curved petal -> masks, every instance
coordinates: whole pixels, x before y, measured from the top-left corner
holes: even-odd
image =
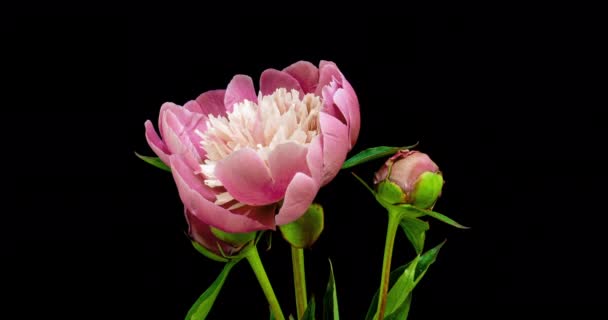
[[[344,116],[347,122],[349,133],[350,148],[352,148],[356,142],[360,129],[360,116],[359,103],[356,95],[346,80],[343,79],[343,83],[344,87],[337,90],[334,95],[333,100],[335,104]]]
[[[314,179],[302,173],[297,173],[287,188],[283,204],[275,219],[277,225],[283,225],[294,221],[304,214],[313,201],[319,189],[319,185],[314,182]]]
[[[319,69],[319,81],[316,90],[316,95],[321,97],[323,87],[329,85],[332,80],[339,81],[338,86],[342,84],[340,82],[342,78],[342,75],[335,63],[326,61],[321,61]]]
[[[306,93],[315,92],[319,79],[319,71],[317,67],[311,63],[307,61],[299,61],[295,63],[282,70],[290,75],[298,81],[302,89]]]
[[[189,111],[182,107],[172,104],[166,104],[166,108],[163,109],[161,122],[163,128],[161,132],[163,136],[166,145],[171,154],[190,152],[195,153],[201,160],[207,154],[200,144],[202,139],[201,134],[206,131],[206,127],[207,117],[202,114]]]
[[[284,88],[288,91],[294,89],[300,92],[300,98],[303,97],[304,93],[298,81],[293,77],[287,73],[274,69],[268,69],[261,73],[260,82],[260,89],[263,95],[269,95],[273,93],[276,89],[280,88]]]
[[[323,167],[323,143],[322,136],[320,135],[315,137],[314,137],[308,147],[308,152],[306,156],[308,167],[313,178],[318,185],[321,185],[322,181]]]
[[[254,87],[252,78],[248,76],[244,75],[235,75],[229,83],[225,92],[224,101],[225,108],[228,112],[232,111],[234,104],[242,102],[244,100],[248,100],[253,102],[257,102],[257,96]]]
[[[290,142],[278,145],[268,156],[268,161],[271,174],[274,184],[273,188],[284,195],[287,187],[297,172],[302,172],[310,176],[310,172],[307,161],[307,156],[308,150],[306,146]]]
[[[258,206],[270,204],[279,200],[283,197],[284,191],[276,189],[268,167],[255,151],[250,148],[244,148],[234,152],[224,159],[218,162],[215,168],[215,175],[229,193],[238,201],[250,205]]]
[[[150,147],[153,151],[165,164],[169,165],[169,150],[165,144],[158,135],[153,126],[152,121],[148,120],[144,123],[145,127],[145,136],[148,143]]]
[[[226,90],[211,90],[201,94],[195,99],[198,104],[201,111],[194,111],[199,112],[206,115],[222,116],[226,114],[226,106],[224,102]]]
[[[274,229],[274,224],[261,220],[256,220],[257,216],[235,214],[215,204],[207,199],[199,192],[200,188],[204,188],[204,184],[202,180],[194,174],[192,170],[186,163],[182,155],[172,155],[170,158],[171,161],[172,173],[178,189],[179,195],[186,208],[195,216],[204,222],[210,225],[221,229],[227,232],[249,232],[259,230]]]
[[[349,137],[347,127],[342,122],[328,114],[321,112],[319,115],[319,120],[323,137],[323,161],[324,165],[323,172],[322,185],[325,185],[335,177],[340,169],[346,158],[349,147]]]
[[[335,105],[334,98],[335,93],[342,88],[338,88],[337,83],[334,81],[327,85],[322,88],[323,106],[321,110],[331,115],[339,120],[348,126],[348,119],[346,115]]]

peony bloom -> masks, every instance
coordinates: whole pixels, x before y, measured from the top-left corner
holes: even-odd
[[[386,200],[393,203],[407,203],[425,209],[432,207],[440,195],[443,184],[443,178],[438,166],[433,162],[427,154],[416,151],[401,150],[386,161],[386,163],[376,172],[373,183],[377,186],[380,196]]]
[[[319,68],[306,61],[300,61],[282,70],[268,69],[260,76],[260,89],[257,96],[251,77],[236,74],[225,90],[208,91],[182,106],[167,102],[161,107],[159,121],[159,137],[150,121],[145,122],[147,142],[159,158],[171,167],[180,197],[188,211],[202,222],[227,232],[245,232],[268,229],[294,221],[304,213],[312,202],[319,188],[334,178],[357,139],[360,126],[359,104],[355,92],[334,63],[321,61]]]

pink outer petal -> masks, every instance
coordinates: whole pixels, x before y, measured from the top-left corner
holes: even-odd
[[[297,172],[302,172],[310,176],[310,171],[308,167],[307,158],[308,148],[303,145],[290,142],[288,143],[280,144],[269,154],[268,161],[272,177],[274,184],[273,188],[284,195],[287,187]]]
[[[350,148],[349,149],[353,147],[357,140],[360,129],[360,118],[359,103],[356,94],[348,82],[343,78],[342,81],[344,87],[337,90],[334,95],[333,99],[335,104],[340,110],[347,122],[349,133]]]
[[[284,88],[288,90],[294,89],[300,92],[300,98],[303,98],[304,92],[300,86],[299,82],[293,77],[287,73],[274,69],[267,69],[261,74],[260,81],[260,89],[263,95],[269,95],[273,93],[276,89],[280,88]]]
[[[319,71],[317,67],[311,63],[307,61],[299,61],[295,63],[282,70],[287,73],[296,79],[305,93],[315,92],[319,79]]]
[[[346,158],[347,153],[349,149],[349,137],[347,127],[342,122],[328,114],[323,112],[321,112],[319,116],[319,120],[323,137],[323,159],[324,165],[323,172],[322,185],[325,185],[335,177],[339,171]]]
[[[319,185],[315,183],[312,178],[302,173],[297,173],[287,188],[283,204],[278,214],[275,219],[277,225],[281,225],[289,223],[296,220],[305,213],[308,208],[313,201],[319,189]]]
[[[317,86],[315,94],[318,96],[321,96],[323,87],[329,85],[332,80],[341,81],[342,75],[335,63],[326,61],[321,61],[319,69],[319,82]],[[339,82],[338,85],[342,85]]]
[[[225,96],[226,90],[212,90],[203,93],[196,98],[196,102],[198,103],[199,107],[199,111],[194,111],[207,115],[222,116],[226,114],[226,107],[224,103]]]
[[[154,129],[152,122],[149,120],[147,120],[144,125],[145,125],[145,133],[146,139],[150,147],[154,152],[165,164],[169,165],[169,150],[165,144],[158,135]]]
[[[195,132],[206,132],[206,125],[207,117],[202,114],[189,111],[184,108],[171,103],[167,103],[162,106],[161,112],[162,134],[166,145],[171,154],[190,152],[196,154],[200,160],[206,155],[205,150],[201,147],[200,142],[202,139],[200,135]]]
[[[242,102],[244,100],[248,100],[253,102],[257,102],[257,98],[253,83],[253,81],[251,77],[244,75],[235,75],[229,83],[225,92],[224,102],[225,108],[228,112],[232,111],[234,104]]]
[[[258,156],[256,152],[250,148],[244,148],[234,152],[224,159],[218,162],[215,169],[215,175],[222,183],[227,191],[237,200],[243,203],[255,206],[265,205],[273,203],[281,199],[284,194],[284,190],[277,190],[274,185],[269,169],[262,159]]]
[[[187,165],[183,155],[172,155],[170,159],[171,163],[172,173],[178,189],[180,197],[185,206],[192,214],[205,223],[223,230],[227,232],[249,232],[259,230],[274,229],[274,224],[267,223],[267,219],[253,215],[245,215],[235,214],[215,204],[204,197],[200,192],[202,188],[207,188],[204,184],[201,177],[195,175],[193,170]]]

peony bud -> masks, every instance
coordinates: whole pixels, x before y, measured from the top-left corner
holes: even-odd
[[[376,172],[374,179],[379,198],[392,204],[403,203],[410,204],[422,209],[428,209],[432,207],[440,195],[444,181],[437,165],[425,154],[417,151],[401,150],[388,159],[384,165]]]

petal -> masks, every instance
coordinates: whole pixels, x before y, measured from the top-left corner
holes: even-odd
[[[271,204],[281,199],[284,195],[284,191],[276,190],[268,167],[255,151],[250,148],[244,148],[234,152],[224,159],[218,162],[215,169],[215,174],[218,180],[221,181],[227,191],[237,200],[243,203],[256,206]]]
[[[313,201],[319,189],[319,185],[315,183],[312,178],[302,173],[297,173],[287,188],[283,204],[275,219],[277,225],[281,225],[289,223],[296,220],[305,213],[308,208]]]
[[[326,185],[330,181],[336,176],[346,158],[349,147],[349,137],[347,127],[342,122],[328,114],[323,112],[319,113],[319,120],[323,137],[323,159],[324,165],[323,172],[322,185]]]
[[[172,155],[170,159],[171,161],[172,173],[178,189],[180,197],[185,206],[192,214],[205,223],[223,230],[227,232],[249,232],[259,230],[274,229],[274,224],[265,221],[269,219],[261,220],[257,220],[258,216],[248,215],[236,214],[216,205],[204,197],[200,192],[201,188],[206,188],[201,178],[195,175],[191,168],[187,165],[182,155]]]
[[[301,172],[310,175],[310,171],[308,167],[307,158],[308,148],[303,145],[290,142],[288,143],[280,144],[268,155],[268,161],[272,178],[274,182],[274,189],[279,191],[284,195],[287,188],[296,173]]]
[[[321,96],[322,91],[323,87],[329,85],[332,80],[338,81],[338,82],[342,79],[342,75],[335,63],[326,61],[321,61],[319,69],[319,81],[316,90],[316,95]],[[340,85],[342,83],[337,83]]]
[[[321,185],[322,180],[323,168],[323,143],[322,136],[320,135],[315,137],[314,137],[308,147],[308,153],[306,156],[308,167],[313,178],[318,185]]]
[[[261,74],[260,81],[260,89],[263,95],[269,95],[273,93],[276,89],[280,88],[284,88],[288,91],[294,89],[300,92],[300,98],[303,97],[304,93],[298,81],[293,77],[287,73],[274,69],[267,69]]]
[[[153,151],[165,164],[169,165],[169,150],[165,144],[158,135],[153,126],[152,122],[149,120],[147,120],[144,125],[145,125],[145,136],[148,143],[150,147]]]
[[[343,78],[343,88],[338,89],[335,93],[333,99],[334,102],[344,116],[347,121],[347,125],[349,132],[350,149],[352,148],[357,140],[360,129],[360,116],[359,103],[356,94],[348,82]]]
[[[335,93],[339,90],[338,86],[336,82],[333,82],[322,88],[323,105],[322,110],[336,118],[342,122],[346,125],[348,125],[348,119],[346,115],[335,105],[334,98]]]
[[[200,111],[196,111],[207,115],[222,116],[226,114],[226,106],[224,102],[226,90],[212,90],[203,93],[196,98],[196,101],[200,107]]]
[[[305,93],[315,92],[319,79],[319,71],[317,67],[311,63],[307,61],[299,61],[295,63],[282,70],[287,73],[296,79]]]
[[[257,98],[254,87],[251,77],[244,75],[235,75],[229,83],[225,92],[224,102],[225,108],[228,112],[232,111],[234,104],[239,103],[246,99],[253,102],[257,102]]]
[[[206,127],[207,117],[200,113],[195,113],[174,104],[167,104],[166,108],[164,108],[161,120],[163,131],[161,132],[168,149],[172,154],[188,152],[192,152],[198,155],[198,159],[203,159],[206,153],[200,144],[202,139],[201,134],[206,131]]]

